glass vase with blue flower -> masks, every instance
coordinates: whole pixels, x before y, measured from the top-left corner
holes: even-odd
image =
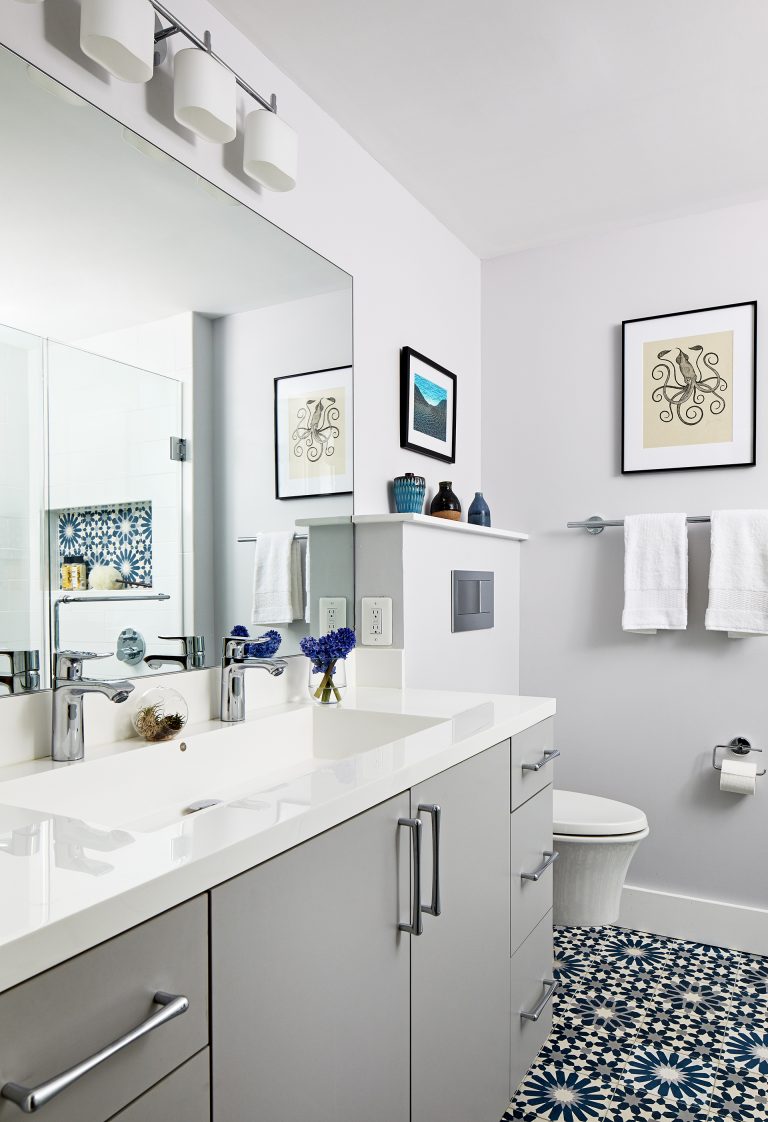
[[[355,632],[352,628],[343,627],[316,638],[309,636],[302,638],[300,642],[301,650],[310,661],[309,678],[309,696],[317,703],[323,705],[334,705],[340,703],[347,684],[345,660],[356,644]]]

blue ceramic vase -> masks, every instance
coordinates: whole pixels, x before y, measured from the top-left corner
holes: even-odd
[[[417,476],[413,473],[408,472],[394,480],[394,488],[395,504],[397,513],[422,513],[425,496],[426,486],[424,477]]]
[[[486,527],[491,527],[491,514],[490,509],[481,492],[476,492],[474,499],[468,510],[468,522],[474,525]]]

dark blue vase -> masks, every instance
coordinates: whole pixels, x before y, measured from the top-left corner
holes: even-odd
[[[468,511],[468,522],[474,525],[486,527],[491,527],[491,514],[490,509],[481,492],[476,492],[475,497]]]

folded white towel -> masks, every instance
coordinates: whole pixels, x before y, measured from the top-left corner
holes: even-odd
[[[731,510],[711,512],[711,555],[709,581],[709,602],[705,617],[705,627],[710,630],[720,630],[741,634],[768,634],[768,510]]]
[[[652,634],[658,629],[686,629],[687,621],[688,550],[686,515],[681,513],[628,515],[624,521],[625,557],[624,585],[625,597],[622,626],[625,631]]]
[[[303,617],[303,602],[300,547],[292,531],[259,532],[255,552],[252,613],[251,622],[259,625],[288,623]]]

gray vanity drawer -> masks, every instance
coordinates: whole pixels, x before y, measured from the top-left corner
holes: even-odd
[[[210,1059],[209,1050],[205,1049],[168,1076],[115,1117],[111,1122],[210,1122]]]
[[[524,879],[521,874],[535,875],[548,859],[546,855],[552,853],[552,786],[548,785],[511,814],[511,856],[512,860],[511,909],[511,953],[515,952],[542,918],[553,907],[553,873],[551,865],[541,872],[538,880]]]
[[[520,1013],[535,1011],[548,991],[544,983],[553,979],[553,949],[552,916],[551,911],[540,922],[511,959],[511,1006],[512,1012],[511,1037],[510,1099],[532,1064],[550,1032],[552,1025],[552,999],[548,1001],[536,1021],[523,1018]]]
[[[514,810],[551,782],[553,778],[553,762],[545,762],[545,753],[554,748],[554,718],[549,718],[511,737],[511,810]],[[543,765],[536,771],[523,769],[523,765]]]
[[[0,1084],[11,1082],[31,1088],[70,1068],[138,1026],[160,1008],[151,1000],[157,991],[184,995],[190,1000],[187,1012],[160,1026],[83,1076],[44,1107],[46,1122],[104,1122],[208,1044],[208,897],[202,896],[169,911],[0,995]],[[16,1104],[0,1098],[0,1122],[17,1122],[22,1115]]]

